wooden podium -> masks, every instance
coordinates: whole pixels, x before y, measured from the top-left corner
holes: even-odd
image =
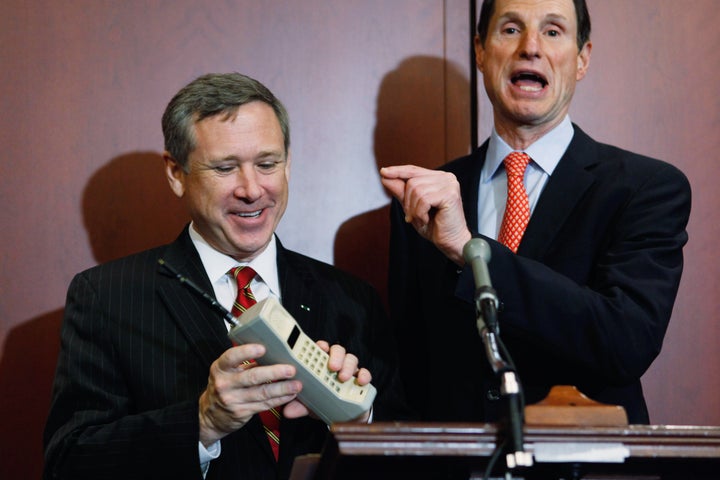
[[[673,480],[720,479],[720,427],[631,425],[627,426],[538,426],[526,425],[524,429],[525,450],[534,455],[533,467],[511,471],[514,479],[594,479]],[[350,423],[336,424],[331,427],[329,440],[321,455],[302,457],[297,459],[291,480],[360,479],[482,479],[495,447],[500,430],[493,424],[457,424],[382,422],[369,425]],[[505,465],[501,456],[490,478],[501,478]]]

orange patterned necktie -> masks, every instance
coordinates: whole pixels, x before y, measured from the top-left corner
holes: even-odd
[[[507,175],[507,187],[508,193],[506,206],[498,238],[499,242],[505,245],[515,253],[521,241],[530,217],[530,212],[528,196],[523,181],[526,168],[530,161],[529,155],[522,152],[512,152],[503,161]]]
[[[239,266],[230,270],[230,274],[236,279],[238,288],[237,296],[232,308],[231,314],[236,317],[241,315],[248,308],[257,302],[250,288],[250,283],[257,274],[251,267]],[[276,460],[277,461],[279,454],[279,446],[280,442],[279,435],[280,414],[274,407],[269,410],[264,411],[259,414]]]

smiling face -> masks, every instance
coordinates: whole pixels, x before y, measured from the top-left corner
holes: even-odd
[[[577,22],[573,0],[497,0],[484,44],[476,37],[475,44],[477,66],[482,73],[486,91],[493,105],[495,125],[501,135],[523,129],[540,136],[556,126],[567,113],[577,82],[585,76],[589,65],[591,45],[588,41],[579,52],[577,44]]]
[[[240,261],[250,261],[266,248],[286,208],[287,203],[290,160],[285,148],[282,131],[273,108],[260,100],[241,105],[233,115],[220,114],[208,117],[194,124],[194,148],[188,156],[187,173],[166,151],[164,155],[167,176],[174,193],[186,203],[196,230],[213,248]]]

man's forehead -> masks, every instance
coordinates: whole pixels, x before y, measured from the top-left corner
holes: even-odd
[[[519,13],[530,10],[537,12],[542,12],[542,15],[547,16],[570,17],[571,19],[575,17],[575,5],[573,0],[497,0],[494,7],[494,16],[507,15],[510,13]]]
[[[237,148],[243,150],[245,154],[251,153],[254,160],[273,157],[284,160],[287,156],[280,124],[272,108],[268,106],[270,113],[265,112],[260,113],[256,110],[241,110],[242,106],[237,110],[223,112],[198,119],[191,125],[190,130],[193,146],[191,153],[196,153],[201,149],[206,156],[216,159],[245,158],[237,153]]]

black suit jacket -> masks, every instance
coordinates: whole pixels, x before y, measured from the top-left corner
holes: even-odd
[[[198,296],[157,264],[161,257],[208,293],[213,290],[186,229],[174,243],[87,270],[75,277],[69,288],[52,404],[45,432],[46,478],[188,478],[201,478],[198,453],[198,398],[207,385],[209,366],[231,345],[223,319]],[[394,358],[395,352],[381,302],[372,288],[328,265],[285,249],[278,243],[277,261],[284,305],[310,337],[344,345],[371,371],[378,394],[374,407],[374,418],[381,419],[401,416],[403,406]],[[206,479],[254,479],[287,478],[296,455],[320,451],[328,431],[326,424],[309,418],[282,421],[280,460],[276,463],[257,415],[245,427],[223,439],[221,456],[212,462]]]
[[[501,303],[499,317],[500,335],[515,363],[529,404],[543,399],[552,385],[574,385],[594,400],[624,406],[632,423],[647,423],[649,419],[639,379],[660,351],[680,279],[683,261],[682,248],[688,239],[685,229],[690,210],[690,187],[683,173],[669,164],[595,142],[576,126],[574,137],[539,199],[516,255],[493,239],[485,238],[491,246],[490,276]],[[390,271],[390,301],[399,337],[403,378],[409,402],[425,420],[494,421],[502,415],[497,383],[489,367],[476,327],[471,268],[460,269],[405,223],[398,202],[393,207]],[[455,174],[460,182],[465,213],[469,228],[476,237],[479,177],[487,149],[487,142],[474,152],[442,167]]]

